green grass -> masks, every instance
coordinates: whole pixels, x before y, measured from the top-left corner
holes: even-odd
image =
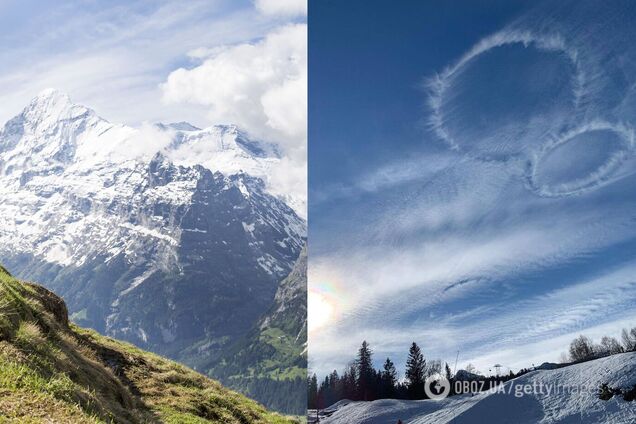
[[[265,329],[260,336],[261,341],[271,345],[273,347],[279,352],[284,355],[292,355],[296,353],[296,349],[294,345],[294,341],[282,330],[274,327],[270,327]]]
[[[59,298],[41,287],[17,281],[0,266],[0,423],[38,423],[53,422],[76,423],[241,423],[290,423],[298,421],[268,411],[256,402],[223,387],[217,382],[209,379],[179,364],[148,352],[68,323],[64,304]]]

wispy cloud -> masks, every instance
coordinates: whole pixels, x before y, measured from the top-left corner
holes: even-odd
[[[446,169],[450,165],[463,159],[459,156],[451,153],[420,155],[413,157],[401,158],[397,161],[394,157],[387,163],[373,170],[357,176],[353,180],[318,188],[312,192],[312,203],[317,205],[324,202],[331,202],[348,197],[374,193],[402,186],[410,182],[416,182],[420,184],[435,177],[437,173]],[[424,167],[423,163],[428,163]]]
[[[388,355],[401,364],[410,341],[421,343],[428,356],[452,361],[460,350],[460,365],[470,361],[486,368],[497,362],[516,367],[556,358],[580,331],[594,337],[616,334],[623,325],[635,325],[636,283],[634,279],[636,199],[632,188],[636,183],[633,127],[636,108],[633,79],[618,77],[636,71],[636,50],[625,44],[636,32],[618,10],[586,2],[583,6],[547,11],[540,5],[500,31],[481,40],[441,72],[427,80],[429,135],[445,142],[449,153],[433,154],[425,151],[412,162],[403,162],[400,157],[387,158],[384,168],[354,176],[351,183],[320,190],[318,201],[330,202],[341,214],[329,215],[337,231],[330,231],[327,224],[313,230],[315,243],[310,258],[310,287],[320,290],[327,282],[338,288],[332,322],[313,334],[309,352],[313,369],[322,373],[344,366],[364,338],[375,347],[378,360]],[[592,17],[597,22],[614,22],[610,25],[585,26]],[[589,40],[611,40],[609,47]]]

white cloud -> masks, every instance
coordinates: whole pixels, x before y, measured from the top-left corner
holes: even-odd
[[[312,195],[312,203],[317,204],[365,194],[374,194],[384,190],[391,190],[412,182],[422,183],[431,179],[452,164],[461,160],[457,155],[452,153],[420,155],[413,157],[394,159],[377,168],[359,175],[347,182],[341,182],[324,187],[314,188]],[[421,165],[427,162],[427,166]]]
[[[291,207],[305,219],[307,216],[307,162],[300,160],[296,161],[286,157],[282,157],[280,162],[277,167],[273,168],[270,177],[270,189],[273,194],[283,197],[287,204]]]
[[[213,122],[237,124],[253,136],[274,142],[281,146],[285,156],[280,169],[272,176],[272,185],[289,189],[294,198],[305,200],[306,196],[307,87],[307,24],[290,24],[273,30],[258,42],[246,43],[208,50],[201,48],[191,51],[191,57],[209,56],[199,65],[191,69],[182,68],[172,72],[161,87],[166,104],[194,104],[209,107],[208,118]]]
[[[233,122],[244,128],[253,135],[282,143],[284,148],[295,149],[306,141],[307,97],[307,26],[303,24],[294,24],[278,28],[256,43],[244,43],[217,50],[201,64],[191,69],[181,68],[171,73],[165,83],[161,85],[165,102],[197,104],[209,107],[209,118],[215,122]],[[202,50],[197,50],[196,54],[201,55]]]
[[[172,70],[189,59],[185,53],[201,46],[201,40],[214,40],[207,48],[253,40],[269,32],[280,21],[265,18],[248,4],[230,9],[225,1],[194,0],[178,4],[164,0],[149,3],[145,1],[129,1],[126,6],[116,4],[95,6],[82,2],[69,1],[63,6],[51,5],[37,11],[29,11],[27,19],[11,31],[0,29],[0,36],[3,40],[2,60],[0,64],[0,89],[4,106],[0,110],[0,124],[17,114],[42,88],[53,87],[69,94],[76,102],[90,106],[110,121],[136,125],[144,121],[188,121],[202,127],[215,123],[207,120],[204,106],[165,105],[161,103],[161,91],[158,86]]]
[[[70,95],[76,103],[89,106],[109,121],[145,128],[144,122],[173,122],[186,121],[202,128],[221,123],[238,124],[257,138],[267,139],[282,145],[287,156],[271,178],[271,184],[300,202],[295,207],[303,209],[306,196],[306,42],[306,25],[281,26],[284,22],[299,21],[303,3],[244,3],[227,0],[195,0],[182,4],[161,0],[157,1],[133,0],[124,4],[95,5],[70,0],[61,5],[52,5],[27,13],[28,18],[11,29],[0,28],[0,38],[4,39],[0,72],[0,90],[4,107],[0,108],[0,124],[18,114],[39,91],[51,86]],[[174,102],[160,102],[166,95],[165,88],[174,82],[184,86],[173,87],[178,92],[185,87]]]
[[[255,6],[259,11],[265,15],[297,16],[307,14],[307,0],[255,0]]]
[[[286,80],[279,85],[273,87],[264,93],[261,99],[261,103],[265,114],[267,118],[266,124],[270,127],[280,132],[289,136],[294,140],[303,140],[306,138],[307,116],[307,101],[306,97],[307,89],[307,74],[302,74],[297,78],[293,78]]]
[[[146,122],[135,128],[122,125],[103,124],[106,129],[96,142],[90,138],[79,143],[76,156],[84,164],[92,162],[97,163],[107,158],[112,161],[118,162],[141,158],[148,160],[158,152],[162,152],[166,150],[174,139],[174,134],[160,129],[153,124]],[[94,133],[89,133],[88,137],[94,136]]]

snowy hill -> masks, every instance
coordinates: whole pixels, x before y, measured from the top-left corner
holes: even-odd
[[[447,398],[441,401],[424,400],[420,401],[394,400],[381,400],[370,402],[341,402],[329,409],[330,417],[325,417],[319,422],[327,424],[394,424],[399,420],[405,423],[430,424],[452,423],[456,424],[499,423],[531,424],[542,423],[601,423],[628,424],[636,422],[636,403],[623,400],[619,395],[605,401],[598,398],[597,391],[601,384],[606,383],[613,388],[632,389],[636,384],[636,352],[630,352],[553,370],[537,370],[507,382],[496,392],[485,392],[472,395],[463,395]],[[517,395],[527,390],[530,394]]]
[[[134,128],[105,121],[89,108],[72,103],[67,95],[48,89],[33,99],[27,107],[0,130],[0,260],[15,276],[40,282],[65,298],[73,321],[195,366],[213,362],[226,346],[244,335],[272,305],[280,282],[291,270],[304,244],[306,221],[268,184],[269,172],[281,161],[276,146],[253,140],[235,126],[214,126],[201,130],[186,123],[150,125]]]

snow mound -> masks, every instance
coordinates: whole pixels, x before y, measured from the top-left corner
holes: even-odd
[[[345,403],[329,416],[325,416],[320,422],[327,424],[395,424],[399,420],[406,424],[434,424],[512,423],[520,424],[551,423],[606,423],[627,424],[636,422],[636,404],[615,396],[606,402],[598,398],[597,391],[601,384],[605,383],[614,388],[630,389],[636,385],[636,352],[630,352],[553,370],[537,370],[507,382],[497,391],[457,396],[438,401],[426,400],[417,401],[397,400],[381,400],[370,402],[357,402]]]

